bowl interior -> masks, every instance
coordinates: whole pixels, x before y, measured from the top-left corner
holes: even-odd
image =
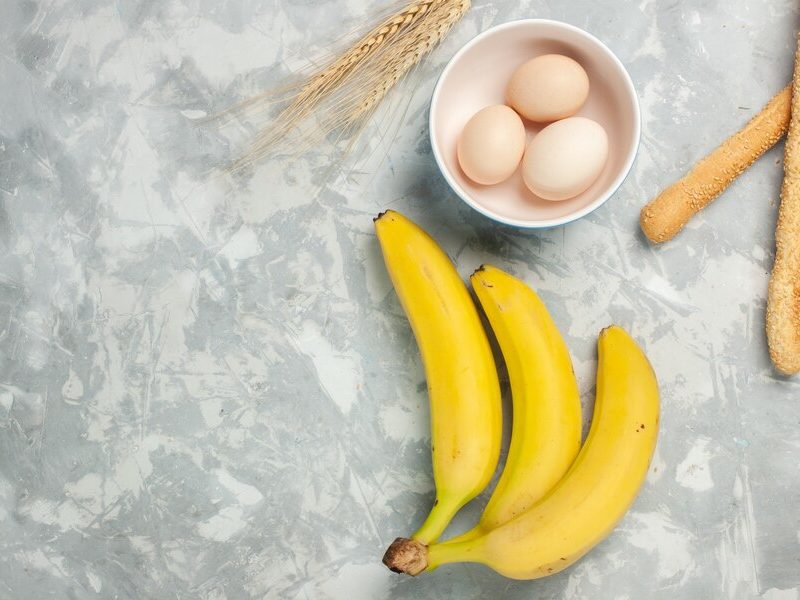
[[[590,36],[568,25],[551,21],[528,20],[509,23],[491,29],[460,51],[444,71],[435,91],[431,109],[431,132],[433,148],[442,169],[456,192],[469,203],[491,217],[522,226],[547,226],[565,222],[583,215],[600,205],[617,187],[628,170],[638,143],[639,121],[637,101],[625,71],[607,48]],[[511,178],[501,184],[485,186],[474,183],[465,176],[457,161],[457,143],[464,125],[477,111],[486,106],[505,103],[506,86],[514,70],[529,59],[546,53],[557,53],[572,57],[584,67],[590,80],[590,92],[586,103],[577,114],[596,120],[606,129],[609,137],[609,157],[602,173],[590,188],[577,197],[559,202],[552,202],[537,197],[528,190],[518,169]],[[544,125],[525,121],[529,141]]]

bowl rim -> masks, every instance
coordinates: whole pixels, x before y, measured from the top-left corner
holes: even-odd
[[[461,200],[483,215],[495,221],[508,225],[526,229],[546,229],[566,224],[581,218],[599,208],[615,194],[629,174],[641,143],[641,113],[639,99],[631,77],[624,65],[612,50],[597,37],[585,30],[565,22],[551,19],[534,18],[536,19],[517,19],[496,25],[476,35],[462,46],[450,59],[441,72],[434,87],[429,106],[429,137],[434,158],[441,173],[450,187]],[[491,210],[472,199],[451,174],[444,160],[434,133],[436,120],[434,109],[438,103],[441,87],[446,75],[466,52],[484,38],[500,30],[521,26],[528,24],[547,24],[587,38],[609,57],[622,76],[626,91],[633,100],[633,143],[624,164],[606,192],[589,204],[574,212],[557,218],[532,221],[508,217]]]

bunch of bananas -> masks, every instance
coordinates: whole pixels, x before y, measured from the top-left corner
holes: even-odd
[[[616,325],[600,333],[595,407],[589,435],[581,448],[581,414],[579,394],[567,347],[542,301],[525,283],[493,266],[482,266],[471,277],[471,284],[496,337],[508,369],[514,417],[510,444],[504,469],[477,526],[448,542],[437,541],[458,510],[487,487],[499,459],[502,424],[500,390],[491,348],[470,294],[447,255],[422,229],[396,211],[386,211],[374,220],[389,275],[411,324],[424,362],[430,399],[433,467],[437,496],[427,519],[411,538],[397,538],[386,552],[383,561],[393,571],[415,575],[450,562],[479,562],[512,579],[534,579],[556,573],[574,563],[608,535],[630,507],[645,478],[656,443],[659,417],[658,383],[646,357],[627,333]]]

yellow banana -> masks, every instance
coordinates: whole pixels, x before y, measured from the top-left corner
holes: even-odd
[[[464,542],[434,544],[427,547],[414,540],[395,540],[383,560],[393,570],[414,575],[446,563],[459,562],[476,562],[485,564],[507,577],[518,579],[535,579],[558,572],[574,563],[608,535],[629,508],[645,478],[656,442],[659,414],[658,388],[655,375],[647,359],[631,338],[620,327],[610,327],[601,333],[598,346],[597,394],[593,420],[588,438],[575,461],[563,479],[540,501],[521,515],[481,536]]]
[[[508,369],[513,405],[513,429],[507,458],[502,474],[477,526],[450,542],[463,541],[477,537],[521,514],[541,498],[563,477],[580,450],[581,438],[581,409],[579,392],[567,347],[545,306],[534,291],[523,282],[495,267],[484,265],[471,276],[472,285],[498,341]]]
[[[436,500],[425,522],[412,538],[424,545],[436,541],[457,511],[486,487],[494,472],[499,456],[502,431],[502,417],[499,384],[492,352],[474,304],[465,285],[451,261],[430,236],[404,216],[390,209],[376,218],[375,227],[390,277],[413,330],[424,363],[430,399],[433,473],[436,486]]]

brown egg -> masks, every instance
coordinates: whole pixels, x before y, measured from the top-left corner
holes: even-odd
[[[497,184],[509,178],[517,168],[525,149],[525,130],[521,117],[506,105],[493,105],[480,110],[468,121],[462,132],[457,145],[458,161],[466,176],[474,182],[485,185]]]
[[[586,72],[578,62],[566,56],[555,54],[547,54],[535,58],[525,63],[514,72],[507,88],[507,98],[510,106],[527,119],[537,122],[550,122],[573,116],[585,102],[589,92],[589,80]]]

